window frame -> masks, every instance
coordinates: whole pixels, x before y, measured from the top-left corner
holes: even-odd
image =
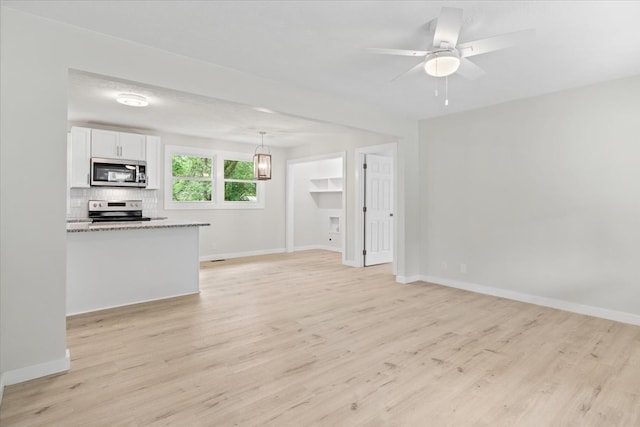
[[[253,153],[231,152],[206,149],[185,146],[165,145],[165,153],[164,206],[165,210],[186,210],[191,209],[195,210],[234,209],[263,209],[265,204],[265,188],[264,181],[254,180],[234,180],[236,181],[256,183],[256,201],[224,201],[224,186],[225,182],[224,173],[224,160],[253,161]],[[175,155],[195,157],[207,157],[212,159],[212,201],[173,201],[173,185],[172,162]]]
[[[219,192],[220,190],[220,201],[223,207],[230,208],[260,208],[264,206],[262,194],[264,193],[264,183],[256,179],[248,180],[235,179],[231,178],[227,179],[224,176],[224,164],[225,160],[249,162],[253,162],[253,155],[245,153],[238,153],[222,152],[220,158],[220,164],[219,173],[220,177],[219,181],[220,185]],[[225,182],[231,182],[256,183],[256,201],[229,201],[225,200]]]

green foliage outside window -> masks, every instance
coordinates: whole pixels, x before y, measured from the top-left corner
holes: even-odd
[[[183,156],[177,155],[172,157],[173,193],[173,201],[212,201],[212,159],[207,157]]]
[[[224,190],[224,201],[256,202],[256,196],[257,184],[253,179],[253,161],[224,160],[224,177],[225,181]]]

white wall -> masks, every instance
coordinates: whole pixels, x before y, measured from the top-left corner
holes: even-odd
[[[294,249],[324,248],[334,250],[342,250],[340,236],[330,235],[329,224],[329,216],[342,216],[342,192],[322,193],[313,193],[309,191],[311,187],[310,180],[316,178],[342,177],[343,171],[342,158],[334,158],[292,164],[290,170],[292,174],[287,177],[293,181],[293,198],[294,210],[293,215]]]
[[[422,237],[421,270],[423,277],[444,283],[475,284],[500,290],[545,298],[547,303],[563,302],[568,309],[594,308],[589,312],[628,321],[639,321],[622,313],[640,316],[640,273],[637,266],[640,256],[640,145],[638,136],[640,119],[640,76],[420,122],[420,128],[421,192]],[[467,264],[467,274],[460,273],[460,264]]]
[[[65,359],[65,268],[66,239],[65,224],[66,210],[65,179],[66,175],[67,79],[70,68],[267,108],[285,113],[341,124],[397,137],[401,142],[400,210],[398,214],[401,223],[398,274],[417,274],[419,237],[403,230],[419,227],[418,200],[413,198],[405,200],[404,193],[417,194],[417,127],[416,122],[371,106],[335,98],[329,95],[292,87],[148,47],[2,8],[0,29],[1,77],[1,203],[0,348],[0,374],[5,374]],[[28,159],[30,169],[25,173],[23,164],[15,159]],[[43,205],[48,209],[45,217],[40,210]]]

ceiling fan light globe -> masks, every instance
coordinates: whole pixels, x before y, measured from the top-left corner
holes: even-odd
[[[448,51],[435,52],[427,55],[424,65],[425,72],[430,75],[436,77],[443,77],[448,76],[456,72],[460,65],[460,61],[459,54],[454,50]]]

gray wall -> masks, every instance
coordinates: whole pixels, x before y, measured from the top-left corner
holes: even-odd
[[[640,143],[638,125],[640,121],[640,77],[634,77],[420,122],[421,198],[422,233],[421,269],[422,275],[445,283],[453,281],[484,286],[609,310],[640,315],[640,274],[637,266],[640,259]],[[461,273],[459,264],[467,264],[467,274]]]

